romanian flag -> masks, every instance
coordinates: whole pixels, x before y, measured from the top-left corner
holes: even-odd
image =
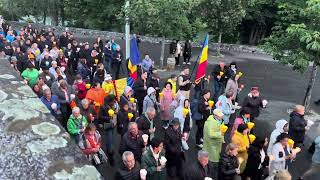
[[[130,77],[126,78],[124,78],[118,79],[113,81],[115,92],[115,96],[116,96],[119,101],[120,99],[120,98],[123,93],[126,86],[128,86],[132,87],[134,83],[133,79]]]
[[[128,65],[129,75],[134,81],[137,80],[137,64],[141,63],[140,62],[140,56],[139,51],[137,46],[137,42],[135,37],[133,37],[131,41],[130,54],[130,59],[128,61]]]
[[[207,34],[203,43],[202,50],[200,55],[198,67],[195,80],[195,83],[198,84],[205,75],[206,74],[206,70],[208,57],[208,41],[209,37],[208,34]]]

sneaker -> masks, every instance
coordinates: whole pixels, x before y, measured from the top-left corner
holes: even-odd
[[[183,62],[183,65],[187,64],[185,63],[187,62]]]
[[[186,64],[191,65],[191,63],[189,62]]]
[[[203,148],[203,144],[196,144],[197,147],[202,149]]]
[[[203,144],[203,138],[202,138],[200,140]]]

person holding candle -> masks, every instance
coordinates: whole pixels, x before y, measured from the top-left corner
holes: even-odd
[[[103,83],[102,84],[102,88],[108,96],[109,95],[115,95],[115,91],[114,86],[113,84],[111,75],[107,74],[104,79]]]
[[[212,108],[210,107],[209,106],[208,101],[210,97],[210,91],[206,89],[202,91],[201,95],[202,97],[198,103],[198,112],[202,115],[202,119],[196,121],[197,128],[196,137],[196,146],[200,148],[204,147],[203,146],[203,133],[204,125],[210,114],[210,112]]]
[[[157,101],[156,96],[156,91],[153,87],[149,87],[147,91],[147,95],[145,97],[143,101],[143,113],[145,113],[148,107],[152,107],[156,109],[156,111],[157,111],[161,110],[158,108],[159,104]]]
[[[171,74],[171,75],[167,82],[171,83],[172,87],[173,94],[174,93],[178,92],[177,91],[177,76],[175,74]]]
[[[115,175],[114,179],[117,180],[141,180],[140,177],[140,173],[141,167],[139,163],[137,162],[136,161],[134,155],[131,151],[125,151],[122,155],[122,163],[115,173]]]
[[[221,109],[224,115],[223,118],[224,124],[229,124],[229,119],[231,115],[231,114],[235,113],[235,109],[233,109],[232,100],[233,96],[233,92],[231,91],[229,91],[224,94],[222,95],[218,98],[218,102],[216,103],[216,107],[217,109]]]
[[[246,180],[262,180],[266,178],[263,173],[264,173],[264,169],[269,165],[269,158],[266,154],[265,150],[263,149],[266,147],[268,143],[268,138],[263,138],[257,137],[253,143],[250,146],[248,150],[248,159],[244,173],[243,173]]]
[[[289,127],[289,125],[287,121],[283,119],[276,121],[276,129],[272,131],[271,135],[270,136],[270,140],[267,151],[268,155],[271,155],[271,153],[273,146],[275,143],[278,136],[282,133],[288,133]]]
[[[259,116],[260,112],[260,108],[264,108],[266,107],[267,101],[262,99],[260,96],[259,88],[257,87],[253,87],[252,86],[251,91],[245,99],[244,99],[242,107],[246,107],[250,109],[250,120],[252,121]]]
[[[134,95],[137,100],[138,106],[139,115],[141,115],[143,112],[143,105],[144,99],[147,94],[147,83],[146,85],[147,77],[147,72],[143,72],[140,77],[141,78],[138,78],[134,84],[134,88],[133,86],[134,91]]]
[[[219,62],[219,64],[215,66],[213,72],[212,71],[212,75],[214,78],[214,100],[217,101],[218,97],[224,92],[226,80],[228,73],[227,74],[228,70],[227,67],[226,67],[224,62]]]
[[[197,161],[192,163],[190,166],[187,166],[184,172],[184,180],[203,180],[207,177],[213,178],[214,171],[213,167],[209,162],[209,154],[207,151],[201,150],[197,152]]]
[[[70,115],[70,116],[67,123],[67,130],[71,136],[71,138],[72,136],[75,140],[77,144],[79,142],[80,134],[83,133],[88,124],[88,123],[87,119],[83,116],[82,116],[80,112],[80,108],[78,107],[76,107],[72,109],[72,115]]]
[[[113,131],[116,125],[116,116],[115,116],[113,108],[115,103],[116,103],[116,100],[115,96],[109,95],[111,96],[106,96],[105,100],[105,104],[102,106],[101,105],[99,120],[99,126],[101,134],[103,134],[104,140],[106,143],[106,148],[109,159],[110,165],[114,166],[113,151]],[[113,110],[113,114],[112,112]]]
[[[148,107],[145,113],[143,114],[138,118],[136,122],[137,122],[140,131],[141,131],[145,134],[149,135],[149,136],[151,140],[154,136],[156,130],[154,122],[154,119],[156,115],[156,109],[155,111],[154,107]]]
[[[164,89],[162,91],[160,95],[160,117],[163,123],[163,127],[166,128],[167,128],[169,124],[169,120],[171,119],[170,109],[169,107],[173,101],[174,97],[174,94],[172,90],[172,84],[168,82],[167,81],[164,85]]]
[[[231,133],[231,137],[233,136],[237,129],[240,124],[245,124],[249,122],[250,122],[250,109],[246,107],[242,108],[240,112],[240,116],[236,118],[232,127]]]
[[[235,144],[231,143],[227,145],[225,151],[221,157],[220,156],[219,164],[219,168],[218,172],[219,180],[241,180],[240,174],[239,163],[237,158],[238,152],[239,147]]]
[[[222,111],[220,109],[216,109],[213,111],[213,115],[209,116],[207,120],[204,125],[203,136],[204,141],[203,144],[203,150],[209,152],[209,159],[210,163],[214,166],[215,172],[214,179],[216,179],[217,178],[218,166],[221,150],[222,145],[224,140],[224,137],[221,132],[220,127],[223,121],[222,119],[224,115]]]
[[[166,165],[165,158],[165,153],[163,149],[163,143],[161,139],[157,138],[153,138],[150,142],[150,145],[145,152],[142,157],[142,168],[146,169],[147,173],[147,175],[146,179],[149,180],[165,180],[166,178],[166,173],[165,169]]]
[[[120,103],[120,110],[117,115],[117,132],[122,136],[127,132],[128,128],[129,121],[130,122],[134,122],[135,120],[134,114],[130,109],[129,111],[129,107],[128,103]],[[131,117],[130,118],[129,113],[131,113],[133,117]]]
[[[243,161],[240,164],[240,172],[243,173],[244,169],[245,169],[248,157],[248,152],[247,152],[250,143],[248,135],[249,130],[246,124],[240,124],[237,129],[237,130],[233,136],[232,137],[232,143],[236,144],[238,147],[239,148],[237,157]]]
[[[130,86],[126,86],[123,93],[120,98],[120,104],[124,104],[124,103],[129,105],[129,108],[130,110],[135,112],[135,114],[137,114],[136,111],[137,113],[136,100],[132,95],[133,95],[133,90]]]
[[[192,122],[191,115],[190,104],[189,100],[182,97],[180,100],[180,104],[176,109],[174,113],[174,118],[178,118],[179,120],[180,125],[180,129],[183,135],[186,139],[187,140],[189,136],[190,130],[191,132]]]
[[[178,78],[179,91],[177,92],[180,92],[185,98],[189,99],[190,97],[190,91],[192,83],[191,84],[189,72],[189,67],[187,66],[185,66],[182,71],[179,77]]]
[[[277,139],[272,148],[271,153],[271,154],[274,158],[274,159],[270,164],[269,174],[273,174],[278,171],[281,170],[287,170],[290,161],[295,158],[295,154],[294,153],[290,153],[292,152],[290,146],[289,148],[288,143],[290,136],[286,133],[281,133],[277,138]]]
[[[237,97],[238,93],[243,89],[240,87],[239,88],[238,81],[240,77],[241,76],[237,74],[235,75],[231,75],[228,81],[227,82],[225,90],[225,93],[230,92],[230,91],[233,92],[232,99],[233,102],[236,102],[237,101]]]

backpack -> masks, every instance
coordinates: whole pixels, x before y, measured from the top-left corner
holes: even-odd
[[[191,111],[191,118],[196,121],[201,120],[202,118],[202,114],[198,111],[199,101],[198,99],[194,99],[191,103],[190,107]]]

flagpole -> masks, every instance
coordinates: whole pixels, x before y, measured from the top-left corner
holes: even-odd
[[[191,81],[191,78],[194,72],[195,68],[196,67],[199,60],[200,55],[198,55],[197,60],[196,60],[190,75],[190,78],[189,78]]]

